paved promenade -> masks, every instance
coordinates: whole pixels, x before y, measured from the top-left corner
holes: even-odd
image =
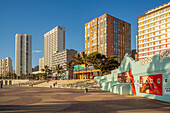
[[[146,112],[149,113],[153,112],[154,113],[169,113],[170,109],[170,103],[162,102],[150,99],[149,99],[138,97],[127,95],[122,96],[108,92],[106,92],[99,90],[91,90],[87,93],[84,93],[84,90],[72,89],[49,88],[30,87],[14,86],[6,86],[2,88],[4,89],[0,89],[0,112],[6,113],[10,112],[11,113],[30,112],[35,113],[40,112],[38,113],[49,112],[47,113],[53,112],[80,113],[138,113],[136,112],[142,113]]]

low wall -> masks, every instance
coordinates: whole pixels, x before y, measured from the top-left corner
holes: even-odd
[[[11,85],[22,83],[23,83],[30,81],[28,79],[22,80],[16,80],[8,79],[4,79],[3,81],[3,85]],[[11,84],[10,83],[11,80]]]

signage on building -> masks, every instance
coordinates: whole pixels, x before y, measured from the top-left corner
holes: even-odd
[[[166,94],[170,95],[170,87],[165,87],[164,90],[164,94]]]
[[[165,58],[170,57],[170,49],[166,51],[165,51],[160,54],[160,59],[164,59]]]
[[[141,64],[145,64],[151,62],[152,62],[152,57],[147,57],[149,58],[145,58],[140,60]]]

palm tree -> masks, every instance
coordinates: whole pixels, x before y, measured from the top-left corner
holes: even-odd
[[[60,64],[57,64],[54,69],[55,72],[57,72],[57,75],[62,74],[64,69],[62,68],[64,67],[60,66]]]
[[[48,73],[52,70],[49,69],[49,66],[45,65],[43,70],[42,68],[41,71],[45,71],[45,72],[47,75],[48,77]]]
[[[83,53],[81,56],[83,64],[85,64],[86,70],[86,78],[87,76],[87,67],[89,63],[89,58],[88,60],[87,54]]]
[[[83,64],[83,61],[81,56],[79,56],[81,55],[77,53],[75,56],[75,57],[72,58],[74,59],[73,62],[74,65],[79,64],[77,65],[82,64]]]
[[[69,75],[69,79],[71,79],[73,77],[69,74],[71,74],[70,71],[72,70],[73,66],[73,61],[69,60],[71,61],[69,61],[65,63],[66,65],[66,67],[68,71]]]
[[[93,65],[95,69],[99,69],[101,73],[102,76],[103,74],[104,73],[110,71],[114,69],[118,66],[118,61],[114,59],[118,58],[117,57],[116,55],[113,55],[107,58],[106,57],[105,55],[101,55],[100,53],[96,52],[92,53],[88,55],[89,62]]]

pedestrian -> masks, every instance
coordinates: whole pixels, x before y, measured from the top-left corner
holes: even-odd
[[[54,88],[55,87],[55,83],[53,83]]]
[[[0,83],[1,87],[2,90],[2,85],[3,85],[1,81]]]
[[[57,85],[57,81],[56,80],[55,85]]]

